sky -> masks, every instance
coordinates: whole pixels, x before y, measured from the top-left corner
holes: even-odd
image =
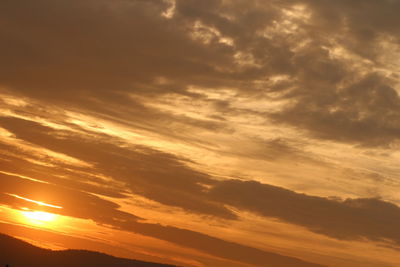
[[[1,0],[0,8],[0,231],[43,247],[54,249],[90,249],[118,256],[193,267],[305,266],[376,267],[400,266],[400,165],[400,21],[398,0],[40,0]]]

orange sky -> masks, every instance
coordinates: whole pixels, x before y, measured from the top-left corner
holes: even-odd
[[[144,1],[104,0],[47,0],[27,1],[7,0],[0,5],[0,231],[38,245],[54,249],[76,248],[95,250],[118,256],[179,265],[215,267],[278,266],[392,267],[400,265],[400,196],[399,142],[400,138],[400,18],[396,11],[400,10],[400,0],[345,0],[325,1],[303,0],[153,0]]]

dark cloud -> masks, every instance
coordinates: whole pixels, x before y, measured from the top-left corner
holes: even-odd
[[[199,145],[211,145],[196,135],[197,131],[233,132],[228,117],[246,114],[262,117],[273,123],[294,127],[314,138],[368,147],[389,147],[400,140],[400,101],[397,91],[395,68],[388,63],[398,51],[400,2],[395,0],[280,0],[276,1],[242,0],[229,1],[211,0],[177,0],[173,16],[167,19],[161,15],[168,7],[166,1],[44,0],[29,2],[18,0],[5,0],[0,5],[0,90],[10,95],[28,97],[32,106],[24,108],[28,118],[37,113],[62,121],[66,119],[62,112],[55,114],[52,107],[62,108]],[[193,161],[143,146],[128,146],[116,138],[88,132],[75,125],[69,125],[76,131],[56,130],[28,120],[0,117],[0,125],[28,144],[61,153],[85,162],[91,166],[79,166],[30,153],[8,143],[0,143],[0,167],[2,171],[36,177],[50,184],[39,184],[1,173],[1,202],[14,207],[28,204],[4,193],[18,194],[33,198],[43,194],[47,201],[56,203],[62,195],[65,214],[136,232],[197,249],[222,258],[231,258],[260,266],[273,256],[263,252],[182,229],[138,222],[135,215],[119,211],[119,206],[95,195],[124,199],[134,193],[166,205],[182,208],[184,211],[229,220],[239,219],[229,206],[305,227],[312,231],[339,239],[391,240],[400,245],[400,237],[396,227],[399,223],[399,207],[377,199],[361,199],[336,200],[306,195],[260,183],[235,180],[218,181],[215,177],[189,167]],[[254,146],[234,154],[265,160],[313,161],[299,143],[293,144],[282,135],[270,140],[253,139]],[[165,96],[199,100],[211,106],[210,117],[201,119],[160,109],[151,100],[161,102]],[[217,90],[222,87],[231,89],[241,101],[257,99],[282,100],[285,104],[277,112],[234,107],[227,99],[207,99],[207,90]],[[48,105],[48,109],[34,110],[37,103]],[[99,181],[99,176],[109,177],[112,182]],[[193,93],[192,85],[205,94]],[[175,109],[174,102],[166,104]]]
[[[154,79],[158,77],[167,77],[171,80],[178,80],[178,84],[184,82],[186,77],[210,77],[218,76],[218,72],[214,69],[215,62],[225,63],[226,52],[220,49],[209,50],[188,38],[185,27],[174,21],[159,16],[165,7],[161,1],[103,1],[52,1],[42,0],[32,4],[25,4],[20,1],[6,1],[2,3],[1,15],[2,19],[1,37],[3,41],[1,47],[3,60],[0,79],[3,86],[14,88],[25,93],[43,98],[63,99],[75,99],[86,97],[118,97],[118,92],[129,90],[143,91],[150,90]],[[169,88],[169,93],[174,88]]]
[[[16,176],[0,174],[0,203],[17,209],[28,208],[35,210],[42,210],[74,217],[93,220],[96,223],[127,231],[131,231],[139,234],[156,238],[201,251],[211,255],[226,259],[252,264],[258,266],[264,266],[266,263],[284,267],[295,266],[322,266],[315,264],[305,262],[298,259],[267,252],[261,250],[216,238],[203,234],[189,230],[168,226],[138,222],[136,216],[126,212],[120,211],[118,205],[110,201],[105,200],[90,194],[73,190],[55,185],[41,183],[20,178]],[[35,200],[39,200],[49,204],[58,205],[62,206],[62,209],[41,206],[15,197],[9,194],[15,194]]]
[[[0,198],[1,203],[17,209],[28,208],[35,210],[43,210],[83,219],[90,219],[100,223],[111,225],[118,220],[136,220],[140,217],[118,210],[119,206],[113,202],[105,200],[94,195],[53,184],[41,183],[21,178],[17,176],[4,174],[0,173],[0,183],[1,187]],[[32,200],[41,201],[45,203],[63,207],[61,209],[38,205],[13,196],[14,195],[27,198]]]
[[[345,240],[359,240],[366,238],[376,241],[380,241],[391,240],[400,246],[400,233],[398,230],[398,224],[400,221],[400,207],[388,202],[377,199],[367,199],[363,198],[355,199],[338,200],[301,194],[279,187],[263,184],[253,181],[228,180],[221,182],[210,190],[210,197],[235,207],[254,212],[263,216],[275,218],[290,223],[303,226],[314,232],[326,235],[335,238]]]
[[[281,188],[256,182],[235,180],[219,181],[203,172],[196,171],[187,166],[188,160],[142,146],[124,147],[115,140],[99,135],[89,139],[71,132],[50,129],[35,122],[12,118],[1,118],[0,125],[15,134],[17,138],[48,149],[79,159],[85,162],[93,164],[93,168],[83,167],[82,180],[87,176],[83,173],[95,172],[112,178],[117,182],[121,182],[130,191],[122,191],[116,186],[113,193],[113,187],[104,188],[105,195],[115,195],[119,197],[125,197],[131,192],[166,205],[179,207],[189,212],[226,219],[237,219],[237,215],[230,210],[226,205],[245,210],[252,211],[267,217],[273,217],[294,224],[303,226],[312,231],[340,239],[358,239],[364,237],[373,240],[391,239],[400,243],[400,237],[396,228],[397,222],[400,218],[400,209],[393,204],[375,199],[350,199],[343,201],[336,201],[332,199],[305,195]],[[274,151],[290,150],[284,154],[297,160],[301,159],[305,160],[301,153],[292,149],[281,139],[267,144],[269,151],[279,158]],[[73,183],[71,178],[71,182],[64,180],[60,183],[70,187],[80,188],[79,184]],[[81,187],[89,192],[100,193],[99,189],[87,187]],[[47,180],[59,184],[57,177]],[[74,177],[72,173],[63,175]],[[359,226],[361,221],[363,226]]]
[[[395,26],[400,23],[399,17],[397,16],[396,11],[400,6],[399,1],[386,0],[382,1],[376,0],[368,0],[364,1],[360,0],[352,1],[341,0],[333,2],[329,1],[303,0],[294,2],[305,3],[313,10],[313,24],[321,31],[326,31],[334,36],[335,32],[341,34],[339,38],[340,42],[356,53],[372,59],[379,55],[383,51],[379,51],[379,44],[376,42],[379,38],[386,37],[394,38],[392,40],[398,40],[399,32],[399,28]]]
[[[282,112],[273,115],[273,118],[281,122],[288,123],[302,129],[306,129],[316,137],[350,143],[360,144],[364,146],[385,146],[397,140],[400,135],[400,100],[397,93],[388,83],[384,78],[376,74],[371,74],[341,89],[336,89],[328,85],[321,85],[321,87],[311,87],[312,90],[304,92],[297,92],[299,95],[295,104]]]
[[[345,1],[285,0],[277,1],[176,1],[174,16],[168,19],[161,15],[168,6],[164,1],[55,1],[41,0],[30,4],[19,1],[3,1],[0,13],[2,24],[0,30],[1,46],[0,84],[10,90],[41,99],[48,99],[98,113],[102,116],[125,117],[125,123],[134,121],[134,114],[142,114],[149,122],[135,123],[142,126],[159,123],[163,118],[170,122],[181,121],[185,124],[206,129],[218,129],[226,127],[214,121],[193,120],[186,117],[167,116],[136,103],[126,97],[126,94],[159,96],[173,92],[198,98],[186,90],[190,84],[207,88],[231,87],[250,98],[276,89],[295,103],[278,114],[267,114],[276,120],[308,131],[316,137],[369,146],[386,145],[398,141],[399,100],[393,84],[380,73],[374,73],[374,68],[386,67],[381,58],[387,51],[381,49],[381,40],[396,45],[399,34],[397,10],[400,2],[391,0]],[[288,75],[291,81],[282,88],[256,87],[255,81],[267,80],[275,75]],[[339,60],[330,54],[336,47],[343,47],[362,58],[351,60]],[[293,10],[294,5],[303,5],[310,18],[289,17],[287,10]],[[370,69],[362,70],[354,67],[354,60],[370,59]],[[238,58],[247,58],[251,63],[243,65]],[[232,45],[221,42],[221,38],[232,39]],[[291,25],[296,25],[297,30],[290,30]],[[167,82],[158,83],[160,77]]]
[[[252,142],[253,146],[248,145],[248,146],[240,151],[234,151],[235,155],[262,160],[271,161],[292,161],[301,162],[316,163],[320,165],[324,163],[323,162],[313,158],[312,152],[306,152],[302,144],[297,143],[293,140],[286,139],[282,138],[269,139],[265,140],[256,138],[252,138]]]
[[[382,56],[398,51],[398,27],[398,17],[394,11],[399,7],[399,1],[305,1],[278,1],[269,3],[233,1],[226,6],[218,1],[212,1],[214,8],[210,10],[200,7],[194,12],[194,2],[181,1],[178,9],[182,13],[200,20],[206,24],[216,28],[234,40],[237,51],[251,55],[258,66],[234,73],[242,82],[265,78],[274,75],[289,75],[289,82],[283,87],[262,88],[266,91],[280,91],[283,98],[290,99],[294,104],[286,107],[278,114],[267,114],[277,121],[306,130],[315,137],[366,146],[385,146],[397,141],[399,137],[400,101],[393,82],[380,72],[376,72],[375,68],[386,68]],[[294,17],[290,18],[298,27],[297,31],[287,34],[283,28],[277,33],[270,33],[271,39],[256,33],[266,31],[279,21],[283,21],[288,18],[282,13],[282,9],[290,10],[296,3],[306,6],[305,12],[311,13],[309,19],[304,20]],[[331,53],[339,47],[361,57],[345,60]],[[369,60],[370,65],[362,69],[356,66],[356,61]],[[254,86],[245,86],[241,82],[236,85],[243,91],[254,91]],[[387,42],[397,47],[392,50],[382,50],[382,42]],[[241,14],[235,12],[235,7],[241,7]]]
[[[111,185],[107,183],[95,174],[84,171],[87,169],[79,169],[79,167],[72,167],[68,164],[64,164],[60,162],[56,164],[51,164],[49,158],[44,159],[29,152],[17,149],[16,146],[0,144],[0,171],[7,173],[14,173],[49,183],[67,187],[70,188],[80,190],[114,198],[125,198],[128,190],[120,184],[114,183]]]
[[[68,131],[56,131],[31,121],[2,117],[0,121],[0,125],[14,134],[17,138],[50,150],[61,153],[88,163],[93,164],[92,168],[82,170],[86,172],[94,172],[105,175],[121,182],[132,192],[164,204],[183,208],[187,211],[230,219],[236,218],[235,214],[219,203],[210,201],[206,198],[204,185],[211,185],[216,182],[209,175],[195,170],[187,166],[187,159],[180,158],[173,155],[141,146],[125,147],[116,139],[114,144],[111,137],[101,135],[85,137]],[[122,192],[117,187],[117,192]]]
[[[196,249],[218,257],[229,259],[255,265],[256,266],[270,266],[270,265],[283,267],[298,266],[323,266],[321,265],[306,262],[293,258],[287,257],[253,248],[240,245],[236,243],[224,241],[220,239],[188,230],[155,224],[150,224],[133,222],[128,224],[121,224],[120,227],[126,230],[128,229],[135,232],[142,233],[187,247]]]
[[[236,215],[224,205],[229,205],[236,208],[252,211],[267,217],[274,217],[290,223],[303,226],[312,231],[340,239],[358,239],[364,237],[373,240],[391,239],[396,242],[400,242],[395,223],[400,219],[400,209],[395,205],[375,199],[349,199],[345,201],[335,201],[331,199],[300,194],[281,188],[255,182],[247,182],[236,180],[218,181],[204,173],[193,170],[185,165],[185,159],[139,146],[132,148],[124,148],[115,143],[103,140],[101,136],[91,140],[77,136],[69,132],[55,131],[33,122],[12,118],[1,118],[1,124],[18,138],[60,153],[74,157],[94,165],[93,171],[103,174],[123,183],[134,193],[159,202],[166,205],[180,207],[187,211],[227,219],[236,219]],[[281,142],[277,141],[269,145],[283,146]],[[208,193],[204,185],[211,189]],[[61,193],[56,193],[54,200]],[[117,205],[110,210],[118,209]],[[120,192],[117,187],[115,193]],[[363,227],[358,226],[362,222]],[[87,191],[91,189],[84,187]]]
[[[307,4],[312,11],[308,32],[309,36],[316,34],[311,44],[304,47],[293,57],[296,71],[293,81],[291,95],[295,103],[273,117],[278,120],[308,131],[315,137],[366,146],[385,146],[399,140],[400,99],[392,81],[382,74],[375,71],[370,67],[366,67],[362,70],[355,66],[356,61],[369,59],[376,69],[386,64],[379,59],[386,53],[393,53],[394,51],[382,50],[382,41],[395,44],[398,37],[398,27],[392,27],[398,23],[398,18],[393,11],[399,6],[399,1],[372,1],[299,1]],[[339,45],[362,57],[346,61],[337,59],[331,55],[331,51]]]

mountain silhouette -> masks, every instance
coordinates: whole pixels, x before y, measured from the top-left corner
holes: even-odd
[[[56,251],[40,248],[23,241],[4,234],[0,234],[0,267],[6,266],[13,267],[28,267],[32,266],[37,267],[69,267],[73,266],[86,267],[173,267],[173,265],[162,264],[146,262],[135,260],[114,257],[109,255],[97,252],[82,250],[66,250]]]

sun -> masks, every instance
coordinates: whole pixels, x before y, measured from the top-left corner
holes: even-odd
[[[23,211],[21,212],[24,217],[24,219],[27,223],[35,225],[39,225],[43,226],[47,225],[49,226],[57,221],[58,217],[58,215],[51,213],[40,211]]]
[[[22,207],[19,214],[19,221],[25,224],[49,228],[54,228],[56,225],[56,223],[59,219],[60,215],[48,212],[33,209],[25,207]],[[41,207],[55,209],[63,209],[63,207],[43,202],[44,201],[39,201],[28,198],[14,194],[6,194],[10,196],[27,202],[31,204],[35,204]]]

